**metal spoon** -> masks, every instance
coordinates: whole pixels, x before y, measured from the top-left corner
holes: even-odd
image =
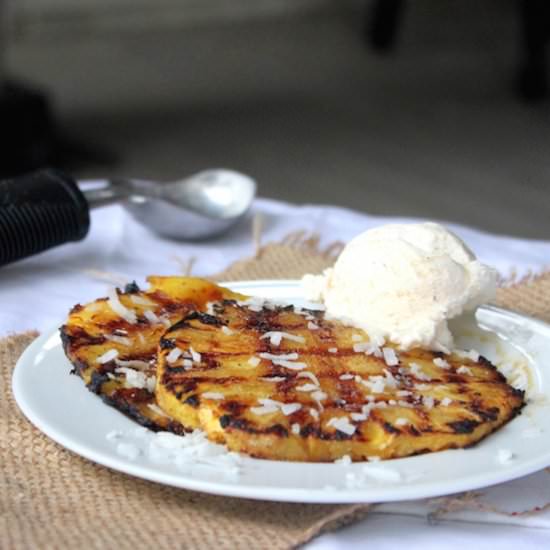
[[[147,181],[119,179],[104,182],[104,187],[86,190],[86,182],[81,182],[80,186],[91,209],[121,201],[136,220],[161,235],[175,239],[200,239],[210,237],[226,230],[245,214],[249,208],[255,195],[256,184],[251,178],[238,172],[224,169],[216,169],[201,172],[176,182],[159,184]]]
[[[256,187],[254,180],[237,172],[219,169],[205,171],[179,181],[161,184],[147,181],[126,179],[106,180],[94,185],[89,182],[77,182],[58,171],[48,170],[13,179],[0,182],[0,266],[45,250],[59,244],[84,238],[90,228],[89,209],[120,202],[126,207],[135,219],[161,235],[177,239],[198,239],[216,235],[229,228],[247,212],[255,195]]]

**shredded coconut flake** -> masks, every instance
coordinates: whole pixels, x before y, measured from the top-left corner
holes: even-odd
[[[309,378],[312,382],[318,386],[320,385],[319,381],[315,374],[309,371],[302,371],[297,374],[297,378]]]
[[[452,399],[446,397],[441,400],[441,405],[445,407],[449,406],[452,402]]]
[[[280,360],[272,360],[273,364],[287,368],[291,370],[301,370],[307,368],[307,364],[303,362],[296,362],[283,359],[278,359]]]
[[[307,328],[310,330],[318,330],[319,328],[319,326],[313,322],[312,321],[308,321]]]
[[[122,437],[122,432],[118,430],[113,430],[109,432],[108,432],[106,436],[106,439],[109,441],[114,441]]]
[[[354,376],[355,375],[347,373],[349,374],[343,374],[339,376],[339,379],[342,380],[350,380],[354,379]]]
[[[470,350],[454,350],[454,352],[452,352],[462,358],[466,358],[471,360],[476,363],[479,359],[480,355],[476,350],[472,349]]]
[[[334,354],[338,353],[338,348],[334,347],[330,347],[332,348],[328,348],[328,352]]]
[[[327,394],[324,392],[319,390],[312,393],[311,392],[311,396],[314,400],[318,401],[322,401],[326,399],[327,398]]]
[[[456,372],[459,374],[471,375],[472,373],[471,369],[468,367],[463,365],[459,367]]]
[[[303,336],[291,334],[286,332],[274,331],[269,331],[262,335],[261,339],[269,338],[271,345],[279,346],[283,338],[292,341],[299,343],[304,343],[305,339]]]
[[[448,369],[450,366],[450,364],[444,359],[437,357],[433,359],[433,363],[438,367],[445,369]]]
[[[424,380],[426,381],[431,380],[431,377],[423,372],[421,366],[416,363],[411,362],[409,366],[410,371],[414,377],[420,380]]]
[[[107,351],[96,359],[96,362],[100,364],[104,364],[116,358],[119,354],[118,350],[114,349],[112,349]]]
[[[222,400],[225,398],[224,394],[217,392],[205,392],[200,396],[206,399],[215,400]]]
[[[333,426],[336,430],[351,436],[355,433],[356,429],[354,425],[350,423],[349,419],[346,417],[333,417],[327,422],[327,426]]]
[[[156,305],[151,301],[141,296],[137,295],[130,295],[130,300],[135,304],[139,305],[148,306],[150,307]]]
[[[400,417],[395,420],[395,425],[398,426],[403,426],[408,424],[409,422],[408,418]]]
[[[319,413],[316,409],[310,408],[309,410],[309,414],[316,420],[320,419],[319,418]]]
[[[515,457],[513,453],[508,449],[499,449],[497,453],[497,462],[503,465],[505,465],[509,464],[513,461]]]
[[[184,359],[182,363],[184,369],[188,370],[192,368],[193,364],[192,360],[188,359]]]
[[[298,353],[294,352],[287,354],[273,354],[265,352],[263,352],[259,354],[260,358],[273,361],[276,360],[288,360],[293,361],[297,359],[298,359]]]
[[[344,466],[348,466],[352,464],[352,461],[350,456],[349,455],[345,455],[340,458],[335,460],[334,463],[337,464]]]
[[[119,298],[118,291],[114,288],[110,288],[108,292],[108,298],[107,302],[112,311],[127,321],[128,323],[133,324],[137,323],[137,316],[134,310],[129,309],[122,304]]]
[[[399,361],[396,353],[394,349],[393,348],[384,347],[382,350],[383,355],[386,365],[391,366],[395,366],[399,364]]]
[[[274,382],[272,383],[282,382],[286,380],[286,378],[281,376],[274,376],[272,377],[265,377],[259,378],[262,380],[268,382]]]
[[[154,311],[150,310],[144,310],[143,313],[144,317],[152,324],[156,324],[161,323],[161,321]]]
[[[397,483],[403,479],[399,471],[385,467],[377,466],[369,466],[371,465],[363,467],[363,473],[367,476],[382,482]]]
[[[428,409],[432,409],[434,406],[434,398],[431,396],[423,396],[422,399],[423,405]]]
[[[127,367],[132,369],[143,370],[147,370],[152,367],[149,363],[142,360],[130,359],[132,360],[122,360],[115,357],[115,364],[121,367]]]
[[[141,454],[140,450],[137,446],[130,443],[121,442],[117,444],[116,450],[119,455],[130,460],[134,460]]]
[[[247,362],[251,365],[251,366],[256,367],[260,364],[261,360],[259,357],[253,356],[249,358]]]
[[[170,418],[159,406],[153,403],[150,403],[146,406],[148,406],[148,408],[155,412],[158,415],[164,417]]]
[[[176,347],[175,347],[167,354],[166,359],[168,363],[175,363],[182,354],[182,350],[180,348]]]
[[[273,413],[279,410],[286,416],[288,416],[301,409],[302,405],[298,403],[282,403],[271,399],[265,398],[261,398],[257,400],[261,406],[259,407],[253,407],[249,410],[255,414],[260,415]]]
[[[314,384],[308,383],[309,384],[305,384],[296,387],[296,390],[302,392],[310,392],[318,390],[319,388],[318,386]]]
[[[144,373],[131,368],[125,367],[119,367],[115,369],[115,373],[121,373],[125,375],[126,385],[131,388],[143,389],[147,389],[151,393],[154,391],[156,382],[156,376],[151,376],[149,377]]]
[[[293,425],[292,423],[291,429],[292,433],[296,435],[299,435],[300,433],[301,427],[300,429],[300,424],[296,423],[294,423]]]
[[[200,363],[201,361],[201,354],[197,352],[190,346],[189,351],[191,355],[192,361],[196,363]]]
[[[224,334],[229,336],[230,335],[234,334],[234,331],[229,328],[228,326],[224,325],[222,325],[221,330]]]
[[[293,403],[287,404],[285,403],[280,406],[282,413],[286,416],[288,416],[296,412],[302,408],[302,405],[298,403]]]

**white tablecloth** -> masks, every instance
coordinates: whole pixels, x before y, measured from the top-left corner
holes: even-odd
[[[340,208],[320,206],[295,206],[259,198],[255,203],[250,216],[219,239],[206,242],[182,243],[160,239],[138,224],[118,205],[93,212],[91,232],[84,242],[65,245],[43,254],[0,269],[0,336],[29,329],[43,330],[59,324],[77,301],[83,303],[102,295],[111,284],[101,277],[142,283],[148,274],[178,274],[190,258],[195,258],[193,275],[206,275],[220,271],[233,261],[254,254],[251,227],[252,216],[259,213],[263,216],[262,242],[278,241],[292,231],[305,230],[321,235],[321,247],[337,240],[346,241],[367,228],[402,219],[374,217]],[[437,503],[414,502],[383,505],[361,523],[338,532],[325,535],[308,545],[309,550],[377,548],[463,549],[468,543],[474,549],[483,548],[550,548],[550,510],[528,515],[506,515],[542,506],[550,501],[550,474],[543,471],[528,478],[489,490],[481,501],[495,511],[457,511],[443,516],[443,521],[427,522]],[[504,278],[530,276],[550,267],[550,241],[530,241],[486,234],[466,227],[448,224],[474,251],[482,261],[494,265]]]

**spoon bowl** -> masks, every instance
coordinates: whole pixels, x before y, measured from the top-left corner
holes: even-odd
[[[235,171],[224,169],[213,169],[198,173],[190,177],[170,183],[156,183],[140,180],[114,180],[101,190],[101,197],[97,191],[94,198],[90,193],[86,196],[91,207],[120,201],[136,220],[158,234],[175,240],[188,240],[203,239],[217,235],[228,229],[246,214],[252,203],[256,192],[256,183],[252,178]]]

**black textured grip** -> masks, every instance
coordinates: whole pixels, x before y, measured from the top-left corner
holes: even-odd
[[[37,253],[66,242],[81,240],[88,232],[90,223],[88,203],[74,180],[55,170],[45,170],[17,178],[0,181],[0,266]]]

